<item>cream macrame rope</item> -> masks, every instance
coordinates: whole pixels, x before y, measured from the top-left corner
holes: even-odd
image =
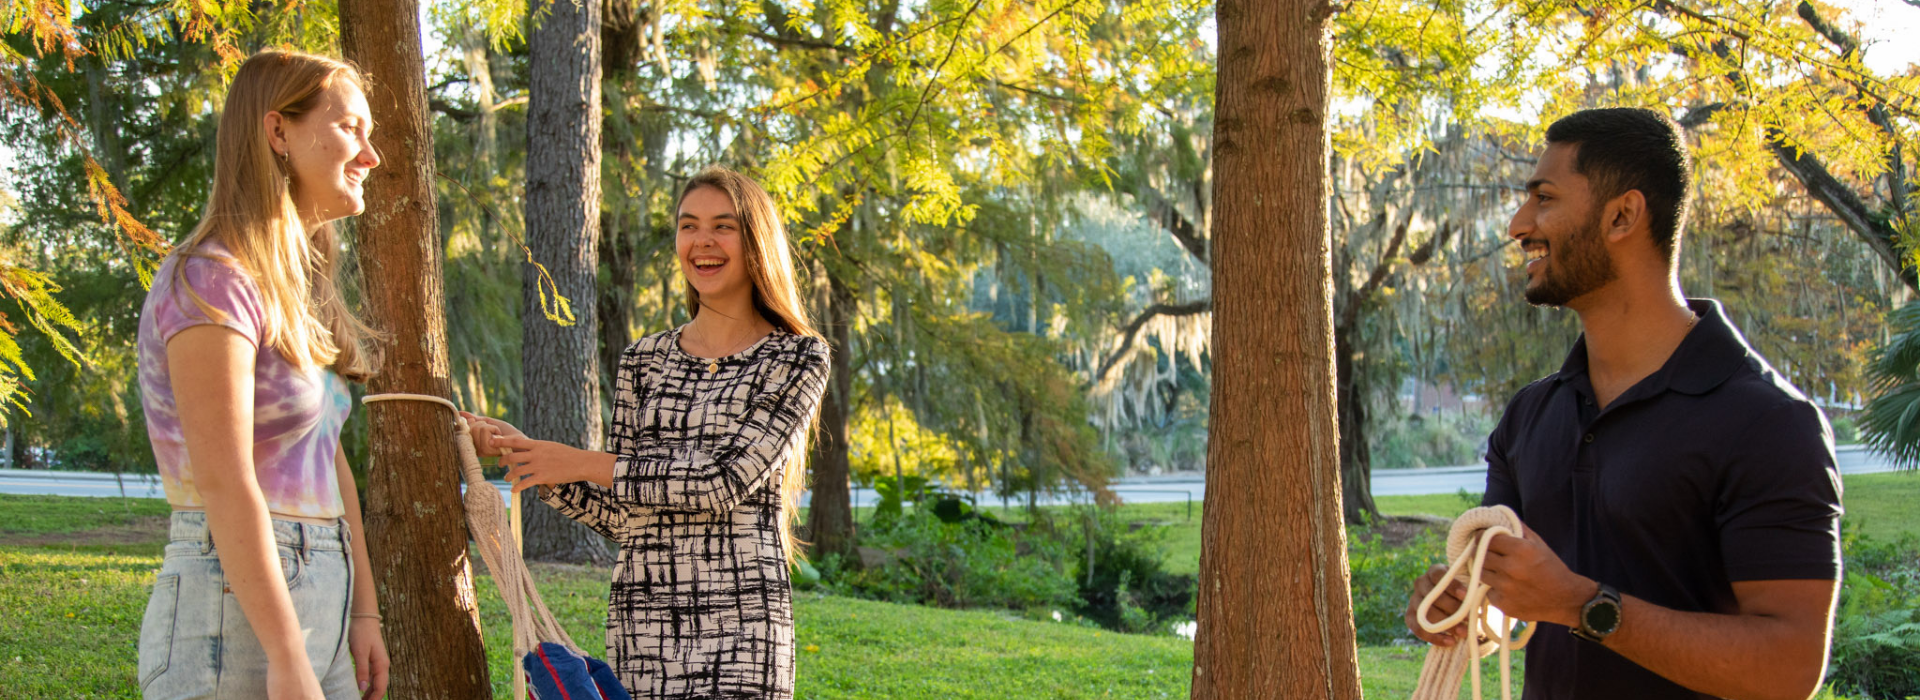
[[[1451,563],[1445,574],[1422,600],[1416,610],[1416,622],[1429,633],[1442,633],[1464,622],[1473,638],[1450,647],[1431,646],[1413,696],[1413,700],[1451,700],[1458,697],[1461,675],[1471,669],[1473,697],[1478,700],[1482,697],[1478,658],[1499,650],[1502,700],[1511,700],[1510,666],[1512,650],[1524,647],[1536,627],[1530,622],[1516,639],[1513,634],[1517,621],[1503,614],[1501,628],[1495,629],[1486,617],[1491,607],[1485,598],[1491,587],[1481,581],[1488,546],[1495,534],[1503,534],[1519,538],[1523,530],[1520,519],[1509,507],[1497,505],[1470,509],[1453,522],[1448,539],[1448,556]],[[1428,620],[1432,605],[1465,571],[1467,594],[1459,610],[1438,622]]]
[[[466,486],[464,501],[470,531],[511,615],[513,631],[515,697],[523,697],[524,676],[518,667],[518,660],[542,642],[558,642],[576,652],[580,650],[553,617],[536,588],[519,550],[514,527],[505,504],[493,484],[484,478],[468,424],[451,401],[440,397],[418,394],[388,393],[364,396],[363,403],[402,400],[438,403],[455,412],[454,437]]]

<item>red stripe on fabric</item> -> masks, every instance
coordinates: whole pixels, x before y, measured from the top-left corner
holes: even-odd
[[[564,683],[544,652],[544,648],[537,648],[536,651],[544,665],[553,679],[562,696],[561,700],[571,700]]]

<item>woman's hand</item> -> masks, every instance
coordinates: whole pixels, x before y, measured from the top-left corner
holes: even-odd
[[[515,494],[529,487],[537,485],[556,485],[584,481],[590,481],[611,488],[615,456],[608,453],[578,449],[556,442],[529,439],[523,436],[494,435],[490,437],[491,449],[507,452],[501,458],[500,463],[509,468],[506,478]]]
[[[390,663],[378,619],[356,617],[351,619],[348,634],[348,645],[354,664],[356,677],[362,700],[377,700],[383,697],[388,685]]]
[[[493,442],[493,436],[500,436],[522,438],[526,437],[523,432],[502,420],[470,413],[465,411],[458,412],[468,423],[470,435],[476,449],[477,457],[498,457],[504,454]]]

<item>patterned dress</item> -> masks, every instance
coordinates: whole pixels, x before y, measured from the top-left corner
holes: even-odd
[[[786,552],[780,536],[782,478],[821,401],[829,372],[828,345],[819,339],[777,331],[743,352],[719,359],[696,358],[681,349],[679,328],[645,337],[624,351],[618,373],[609,451],[617,455],[612,489],[584,482],[541,490],[544,501],[618,543],[621,550],[610,593],[607,639],[609,662],[636,699],[792,698],[794,678],[792,603]]]

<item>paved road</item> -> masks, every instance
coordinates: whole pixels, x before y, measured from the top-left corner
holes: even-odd
[[[130,497],[164,497],[158,481],[149,476],[127,476],[119,480],[110,474],[0,469],[0,493],[78,496],[119,496],[123,492]],[[1385,469],[1374,472],[1373,491],[1375,496],[1455,493],[1462,489],[1476,493],[1484,488],[1484,465],[1417,469]],[[1204,495],[1204,482],[1199,476],[1178,475],[1174,476],[1122,478],[1112,487],[1126,502],[1202,502]],[[1843,475],[1895,471],[1896,467],[1877,454],[1858,447],[1841,447],[1836,456]],[[870,489],[854,489],[853,496],[856,505],[869,505],[877,502],[877,494]],[[1062,495],[1041,500],[1041,505],[1058,505],[1086,500],[1084,495]],[[979,501],[986,505],[999,504],[998,498],[983,493]]]

